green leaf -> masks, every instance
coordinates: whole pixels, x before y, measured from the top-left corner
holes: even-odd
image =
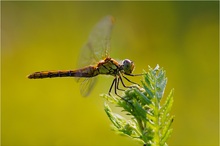
[[[142,81],[142,84],[146,92],[149,96],[148,97],[152,98],[153,97],[153,93],[151,89],[148,88],[146,84]]]
[[[148,96],[146,96],[141,92],[136,89],[134,89],[135,92],[141,101],[140,102],[144,104],[142,105],[147,105],[145,104],[149,105],[153,103],[146,97]]]
[[[147,146],[165,146],[169,145],[166,142],[170,136],[172,132],[171,126],[173,122],[174,116],[170,116],[171,108],[173,104],[173,88],[167,97],[164,104],[161,104],[161,100],[163,97],[167,82],[166,72],[161,67],[160,69],[158,64],[153,70],[150,66],[148,72],[144,72],[143,79],[141,82],[143,87],[138,87],[137,85],[133,85],[122,94],[125,96],[120,97],[113,95],[100,95],[107,101],[104,105],[104,109],[108,117],[113,124],[113,128],[116,132],[120,134],[125,135],[133,139],[138,141]],[[120,107],[124,113],[130,118],[127,119],[118,113],[114,113],[111,109],[107,102],[111,103],[116,107]]]
[[[174,89],[172,89],[166,100],[164,104],[161,108],[160,110],[161,116],[161,122],[164,123],[165,123],[167,116],[169,113],[172,107],[173,103],[173,95]]]
[[[171,124],[173,123],[174,117],[175,116],[171,116],[165,123],[163,127],[163,129],[161,133],[162,133],[162,137],[162,141],[166,141],[167,140],[163,140],[164,138],[168,138],[170,136],[168,135],[167,137],[167,134],[170,134],[168,132],[170,129]]]

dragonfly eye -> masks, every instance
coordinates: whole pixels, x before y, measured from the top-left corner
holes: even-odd
[[[126,59],[122,61],[122,63],[123,69],[125,74],[131,74],[132,73],[134,69],[134,65],[133,61],[129,60],[130,59]]]

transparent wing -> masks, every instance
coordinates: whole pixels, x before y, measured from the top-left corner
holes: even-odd
[[[109,56],[110,48],[110,38],[113,25],[114,21],[114,18],[111,16],[106,16],[99,22],[97,23],[90,34],[88,39],[84,46],[81,49],[77,65],[78,68],[84,67],[90,65],[94,65],[104,58]]]
[[[77,64],[77,68],[81,68],[90,65],[94,65],[98,63],[101,60],[107,57],[109,57],[110,47],[110,41],[111,33],[114,21],[114,18],[111,16],[106,16],[99,22],[97,23],[90,34],[88,39],[85,45],[81,48],[81,53],[80,51],[79,58]],[[82,96],[88,96],[93,88],[96,80],[96,77],[92,78],[76,78],[77,82],[80,82],[80,89]]]
[[[97,79],[98,78],[85,78],[79,81],[81,82],[80,86],[80,92],[83,97],[87,97],[90,93],[92,90]]]

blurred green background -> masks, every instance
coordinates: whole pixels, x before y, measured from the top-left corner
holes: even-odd
[[[34,71],[49,70],[74,69],[80,49],[86,41],[92,28],[100,19],[109,14],[114,16],[116,20],[111,41],[111,57],[118,59],[128,58],[134,61],[136,66],[135,73],[141,73],[143,69],[148,70],[148,65],[155,67],[157,63],[166,70],[168,79],[165,95],[175,88],[174,105],[171,113],[175,115],[173,126],[174,131],[168,142],[169,145],[218,145],[219,115],[218,111],[219,69],[218,59],[219,55],[219,2],[201,2],[1,2],[1,32],[2,36],[1,45],[1,117],[1,142],[3,146],[12,145],[78,145],[83,146],[114,145],[139,146],[140,144],[126,137],[120,136],[111,131],[110,122],[103,109],[104,100],[98,94],[107,93],[113,77],[101,76],[94,90],[89,98],[82,98],[79,91],[79,85],[71,78],[63,78],[36,80],[29,80],[25,77]],[[141,77],[134,77],[131,81],[140,82]]]

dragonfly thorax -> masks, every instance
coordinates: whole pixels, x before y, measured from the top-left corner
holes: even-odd
[[[122,71],[126,74],[131,74],[133,72],[134,68],[134,62],[128,59],[126,59],[122,61],[121,70],[124,70]]]

